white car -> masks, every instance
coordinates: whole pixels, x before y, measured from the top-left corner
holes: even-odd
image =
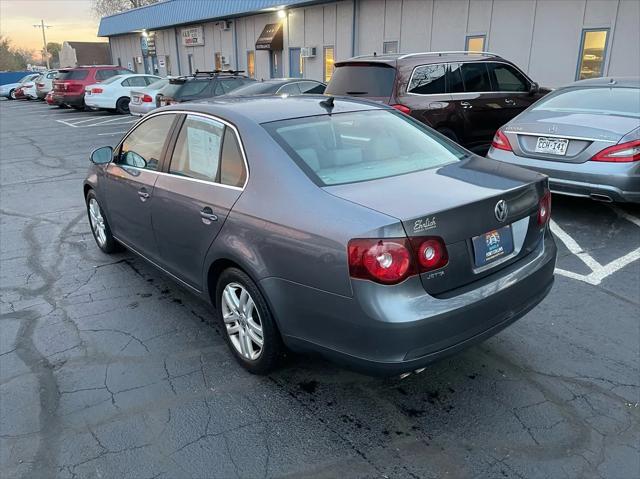
[[[34,100],[37,99],[37,88],[36,84],[42,75],[41,74],[32,80],[28,81],[22,85],[22,90],[25,97],[30,100]]]
[[[157,76],[141,74],[128,74],[114,76],[105,80],[100,83],[90,85],[85,88],[84,102],[90,108],[97,109],[116,110],[118,113],[125,114],[129,113],[130,93],[133,88],[143,88],[156,81],[162,79]]]
[[[35,79],[41,74],[37,73],[32,73],[23,77],[19,82],[7,84],[0,86],[0,97],[4,97],[12,100],[16,99],[15,93],[16,89],[20,88],[26,83]]]
[[[153,83],[146,88],[131,90],[130,97],[131,100],[129,105],[130,113],[136,116],[142,116],[151,111],[157,108],[156,101],[156,96],[165,86],[169,84],[169,78],[164,78]]]
[[[37,98],[44,100],[46,96],[53,88],[53,80],[57,78],[58,72],[57,70],[50,70],[41,74],[41,76],[36,79]]]

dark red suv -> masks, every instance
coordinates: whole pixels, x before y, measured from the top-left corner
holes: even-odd
[[[483,154],[488,150],[496,130],[551,90],[541,88],[512,63],[494,54],[483,52],[430,52],[423,53],[360,56],[335,64],[336,68],[324,94],[365,97],[388,104],[426,124],[468,148]]]
[[[100,66],[81,66],[74,68],[64,69],[60,69],[56,79],[53,82],[53,103],[61,107],[68,106],[81,110],[85,108],[84,99],[85,86],[103,81],[116,75],[135,73],[130,70],[114,65],[102,65]]]

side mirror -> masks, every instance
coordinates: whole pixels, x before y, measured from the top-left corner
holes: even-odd
[[[92,152],[90,158],[91,162],[97,165],[106,164],[112,160],[113,156],[113,148],[110,146],[106,146],[97,149]]]
[[[529,89],[529,94],[532,95],[533,95],[539,92],[539,86],[536,82],[532,82]]]

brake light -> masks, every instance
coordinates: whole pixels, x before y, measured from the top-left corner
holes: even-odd
[[[591,158],[591,161],[612,162],[632,162],[640,160],[640,139],[631,141],[609,147],[601,151]]]
[[[433,237],[426,238],[420,237],[413,238],[353,239],[348,243],[348,256],[350,276],[354,278],[365,279],[388,285],[400,283],[410,276],[441,268],[448,263],[448,256],[445,244],[441,238]]]
[[[142,102],[153,102],[153,98],[150,95],[144,94],[145,95],[141,98]]]
[[[411,110],[407,107],[405,105],[399,104],[394,104],[390,106],[404,114],[409,115],[411,114]]]
[[[92,94],[98,94],[103,92],[103,89],[101,88],[92,88],[91,91]]]
[[[551,213],[551,192],[547,189],[542,198],[540,199],[538,207],[538,225],[543,226],[549,221]]]
[[[496,131],[491,144],[493,148],[502,150],[507,151],[513,151],[508,139],[501,129]]]

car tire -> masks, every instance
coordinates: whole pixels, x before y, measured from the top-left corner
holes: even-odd
[[[15,89],[11,89],[9,93],[9,100],[16,100],[16,98]]]
[[[129,114],[129,106],[130,98],[124,97],[123,97],[119,99],[118,100],[116,104],[116,109],[117,113],[122,114]]]
[[[78,111],[85,111],[86,109],[85,105],[72,105],[72,108]]]
[[[454,131],[448,128],[442,128],[437,130],[437,131],[451,140],[457,143],[459,143],[459,139]]]
[[[225,339],[236,360],[250,373],[263,375],[273,371],[279,364],[284,352],[284,347],[277,326],[264,297],[256,285],[247,274],[236,268],[229,268],[223,272],[219,278],[216,289],[216,295],[217,315],[224,334]],[[255,349],[261,337],[262,341],[259,352]]]
[[[110,226],[99,203],[94,190],[89,190],[86,196],[86,203],[89,222],[94,239],[97,245],[104,253],[109,254],[115,253],[121,249],[120,245],[111,233]]]

